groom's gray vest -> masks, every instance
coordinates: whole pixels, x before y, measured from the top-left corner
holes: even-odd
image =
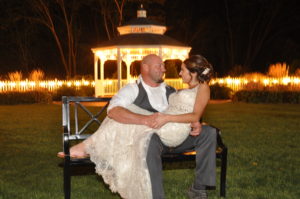
[[[138,85],[139,92],[137,97],[133,103],[134,104],[139,107],[149,111],[152,112],[158,112],[158,111],[154,109],[151,105],[146,91],[141,82],[140,83],[136,85]],[[169,96],[169,95],[176,91],[173,87],[167,85],[166,88],[166,96],[168,100]]]

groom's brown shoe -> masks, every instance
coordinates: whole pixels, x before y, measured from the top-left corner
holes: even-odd
[[[195,189],[193,185],[192,185],[188,191],[187,194],[188,195],[190,199],[208,199],[208,195],[206,190],[199,190]]]

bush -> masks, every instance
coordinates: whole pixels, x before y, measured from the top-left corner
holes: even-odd
[[[277,64],[273,64],[269,66],[269,68],[268,75],[272,77],[283,77],[288,76],[289,70],[289,66],[286,65],[286,63],[275,63]]]
[[[34,69],[36,70],[32,70],[29,75],[29,80],[34,81],[38,81],[43,79],[45,75],[44,71],[40,69]]]
[[[63,95],[64,96],[76,96],[76,88],[73,87],[63,86],[57,89],[57,90],[53,92],[53,96],[52,97],[53,101],[61,101]]]
[[[81,86],[79,90],[77,90],[77,95],[80,96],[94,96],[95,94],[95,88],[91,86]]]
[[[55,101],[61,101],[63,95],[64,96],[94,96],[95,92],[95,91],[94,87],[90,86],[82,86],[78,89],[77,89],[74,87],[63,86],[59,88],[53,93],[53,95],[52,99]]]
[[[42,103],[51,103],[52,101],[52,97],[50,92],[46,91],[29,91],[25,92],[8,92],[0,93],[0,104],[5,105],[25,104]]]
[[[21,71],[14,71],[16,72],[12,72],[8,73],[8,78],[9,76],[10,81],[21,81],[22,79],[22,78],[23,75]]]
[[[232,95],[233,90],[231,88],[224,86],[222,86],[218,84],[215,84],[210,86],[211,95],[211,99],[230,99]]]
[[[255,103],[284,103],[299,104],[300,102],[300,92],[298,91],[278,91],[262,90],[264,91],[258,90],[240,90],[242,91],[237,91],[234,95],[232,99],[233,101],[238,102],[236,101]]]

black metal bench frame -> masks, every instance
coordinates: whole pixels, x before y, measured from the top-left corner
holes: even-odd
[[[79,166],[94,165],[88,158],[82,159],[76,159],[70,158],[70,142],[75,141],[81,141],[85,139],[92,134],[84,134],[84,131],[94,122],[101,124],[101,122],[98,118],[106,109],[108,105],[110,98],[83,97],[77,97],[69,96],[71,97],[62,96],[62,115],[63,137],[63,150],[65,154],[63,165],[64,192],[65,199],[70,199],[71,195],[71,178],[72,174],[71,169],[72,166]],[[227,147],[222,141],[220,134],[220,130],[216,127],[217,135],[217,144],[216,157],[221,160],[220,185],[220,196],[225,198],[226,194],[226,181],[227,159]],[[187,151],[187,153],[177,154],[172,153],[163,155],[162,160],[165,161],[184,160],[188,160],[195,159],[195,152],[191,151]],[[94,114],[89,111],[82,102],[86,103],[93,102],[103,102],[107,104],[99,109],[98,113]],[[80,108],[89,115],[91,119],[79,130],[78,117],[78,109]],[[74,103],[74,116],[71,115],[70,106]],[[71,118],[73,118],[75,127],[71,129]]]

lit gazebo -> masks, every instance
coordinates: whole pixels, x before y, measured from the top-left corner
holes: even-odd
[[[133,78],[130,74],[130,69],[131,63],[142,59],[145,55],[152,54],[157,54],[164,60],[178,59],[182,61],[187,58],[191,47],[187,46],[180,42],[165,35],[164,34],[166,30],[166,26],[160,24],[147,18],[146,13],[142,6],[137,12],[137,18],[133,19],[122,26],[118,27],[120,35],[113,39],[102,43],[97,48],[92,48],[92,52],[94,53],[94,67],[95,89],[95,96],[101,96],[113,94],[125,84],[133,80]],[[117,60],[118,80],[116,84],[111,80],[104,80],[104,63],[108,60]],[[126,79],[122,81],[122,62],[125,62],[126,66]]]

